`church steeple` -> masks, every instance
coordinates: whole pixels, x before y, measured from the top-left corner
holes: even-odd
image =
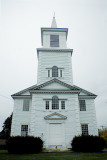
[[[55,12],[52,20],[51,28],[57,28],[57,26],[55,16]]]

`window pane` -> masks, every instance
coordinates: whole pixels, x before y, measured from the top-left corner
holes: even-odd
[[[46,101],[46,105],[45,108],[48,109],[49,109],[49,101]]]
[[[28,134],[28,125],[21,125],[21,136],[27,136]]]
[[[58,77],[58,67],[57,66],[53,66],[52,69],[52,77]]]
[[[85,100],[79,100],[80,107],[80,111],[86,111],[86,107]]]
[[[23,111],[29,111],[29,99],[25,99],[23,102]]]
[[[52,109],[59,109],[59,100],[57,96],[53,96],[55,97],[52,97]]]
[[[61,109],[65,109],[65,101],[61,101]]]
[[[48,70],[48,77],[50,77],[50,70]]]
[[[85,124],[81,125],[82,129],[82,135],[88,135],[88,124]]]
[[[59,47],[59,35],[50,35],[50,46],[53,47]]]

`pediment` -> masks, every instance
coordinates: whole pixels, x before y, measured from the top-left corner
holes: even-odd
[[[46,90],[48,89],[55,90],[53,89],[62,90],[69,90],[71,89],[63,85],[56,82],[54,82],[50,84],[46,86],[45,86],[41,88]]]
[[[41,90],[39,89],[46,90],[74,90],[78,91],[80,90],[66,83],[55,78],[42,84],[35,87],[33,90]]]
[[[21,94],[19,95],[30,95],[29,91],[26,91]]]
[[[67,119],[67,117],[63,115],[56,112],[53,113],[48,115],[43,118],[46,120],[63,120]]]

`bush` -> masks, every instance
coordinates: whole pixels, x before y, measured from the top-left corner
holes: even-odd
[[[41,152],[43,147],[43,142],[40,137],[27,136],[25,137],[21,136],[17,136],[15,137],[10,137],[7,142],[6,146],[7,146],[8,153],[22,154],[37,153]]]
[[[73,139],[71,143],[72,147],[72,150],[76,152],[98,152],[103,150],[105,145],[105,142],[103,138],[96,136],[89,135],[87,136],[75,136]]]
[[[105,142],[105,148],[107,148],[107,138],[104,138]]]

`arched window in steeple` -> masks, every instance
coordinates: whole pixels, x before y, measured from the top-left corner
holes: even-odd
[[[52,69],[52,77],[58,77],[58,67],[57,66],[53,66]]]
[[[52,99],[52,109],[59,109],[59,100],[57,96],[53,96]]]

